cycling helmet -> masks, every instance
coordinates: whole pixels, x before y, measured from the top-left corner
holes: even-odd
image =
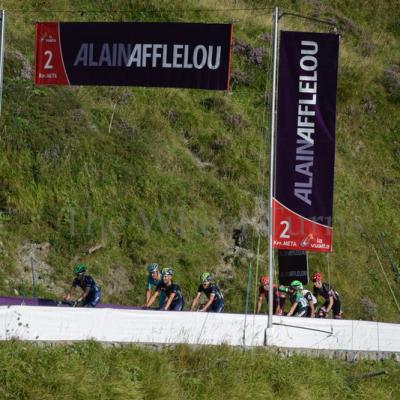
[[[159,270],[159,265],[156,263],[150,263],[147,268],[149,273],[151,273],[155,272]]]
[[[312,282],[321,281],[322,281],[322,274],[319,272],[315,272],[312,276]]]
[[[300,281],[296,280],[295,280],[291,282],[290,287],[293,288],[297,290],[301,290],[303,289],[303,285]]]
[[[259,280],[261,285],[264,286],[269,285],[269,276],[263,275],[259,278],[261,279]]]
[[[212,275],[208,272],[204,272],[201,276],[200,278],[202,283],[204,283],[211,282],[212,280]]]
[[[81,273],[85,272],[87,268],[85,264],[78,264],[74,267],[73,272],[75,275],[79,275]]]
[[[161,275],[164,276],[168,275],[172,276],[173,275],[173,271],[172,269],[167,267],[168,268],[163,268],[161,272]]]

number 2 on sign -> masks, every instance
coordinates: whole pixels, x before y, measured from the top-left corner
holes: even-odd
[[[44,53],[45,56],[47,56],[47,61],[45,62],[44,69],[53,69],[53,65],[51,63],[53,56],[53,55],[52,51],[48,50],[47,49]]]
[[[287,239],[291,237],[287,234],[287,233],[289,229],[290,225],[288,221],[284,220],[280,222],[280,225],[283,225],[284,227],[280,236],[280,238]]]

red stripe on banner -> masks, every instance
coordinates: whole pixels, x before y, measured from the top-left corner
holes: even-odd
[[[305,218],[285,207],[275,199],[273,199],[273,248],[291,250],[300,250],[318,252],[332,252],[332,228],[314,221]]]
[[[36,23],[36,38],[35,85],[69,85],[69,81],[65,70],[61,52],[60,36],[59,27],[59,23]]]

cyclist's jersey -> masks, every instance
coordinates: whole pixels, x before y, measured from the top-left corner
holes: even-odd
[[[306,299],[309,304],[310,300],[314,305],[317,304],[317,300],[316,298],[310,290],[306,289],[305,289],[301,291],[303,295]]]
[[[319,295],[323,297],[326,301],[327,300],[332,296],[334,301],[335,302],[339,300],[339,296],[338,292],[334,290],[334,288],[327,283],[322,283],[322,287],[320,288],[314,288],[313,292],[316,297]]]
[[[148,275],[146,285],[146,290],[156,290],[157,286],[161,281],[161,279],[155,279],[150,275]],[[163,305],[165,301],[165,292],[161,292],[159,296],[159,307],[161,308]]]
[[[156,291],[160,292],[160,296],[164,293],[166,297],[168,297],[173,293],[175,293],[175,298],[174,296],[173,302],[177,302],[179,300],[183,299],[183,296],[180,288],[178,284],[172,282],[170,286],[164,285],[166,284],[163,281],[159,282],[156,288]]]
[[[99,289],[94,280],[91,276],[87,275],[85,275],[82,282],[77,276],[73,281],[72,286],[74,288],[78,286],[85,292],[88,287],[89,289],[89,295],[91,295],[95,292],[99,291]]]
[[[285,298],[287,297],[285,292],[281,291],[278,290],[278,285],[275,285],[274,283],[273,287],[274,291],[274,296],[273,294],[274,301],[278,300],[280,298]],[[259,291],[258,289],[259,296],[260,296],[264,295],[268,302],[269,296],[269,291],[265,289],[264,288],[263,286],[259,286]]]
[[[89,275],[85,275],[82,281],[77,277],[72,281],[72,287],[79,287],[85,292],[89,287],[89,292],[87,296],[82,300],[82,306],[90,306],[95,307],[100,301],[101,297],[101,293],[100,289],[96,284],[93,278]]]
[[[161,281],[161,279],[154,279],[150,274],[147,278],[146,287],[146,289],[151,290],[155,290],[157,286]]]
[[[297,291],[291,295],[290,296],[290,300],[292,304],[297,302],[297,306],[295,312],[297,313],[309,306],[307,299],[304,297],[301,291]]]
[[[200,284],[198,288],[198,292],[201,293],[203,292],[207,297],[209,299],[212,294],[215,296],[213,301],[223,300],[223,295],[219,288],[216,284],[212,283],[205,288]]]

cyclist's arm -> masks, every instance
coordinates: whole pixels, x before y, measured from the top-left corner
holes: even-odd
[[[90,291],[90,287],[86,287],[83,293],[77,300],[77,302],[81,302],[82,301],[88,296]]]
[[[298,302],[294,302],[291,307],[289,312],[288,312],[287,316],[292,316],[296,309],[298,304]]]
[[[256,313],[259,314],[261,310],[262,304],[263,296],[262,294],[258,296],[257,307],[257,309]]]
[[[154,302],[158,296],[160,292],[156,290],[154,293],[147,302],[146,301],[145,307],[150,307]]]
[[[200,311],[207,311],[207,310],[214,300],[215,296],[215,294],[213,293],[211,293],[209,298],[206,304],[204,304],[204,305]]]
[[[147,288],[146,291],[146,305],[149,300],[150,300],[151,296],[151,289]]]
[[[283,310],[280,304],[280,299],[278,298],[277,300],[276,309],[274,311],[276,316],[277,315],[283,315]]]
[[[65,301],[70,301],[71,299],[72,291],[74,288],[74,286],[70,286],[70,287],[67,292],[64,298]]]
[[[197,304],[201,295],[201,294],[199,291],[196,296],[193,300],[191,306],[190,311],[194,311]]]
[[[164,310],[168,310],[172,302],[176,295],[177,294],[173,292],[169,295],[164,307]]]
[[[331,310],[334,302],[333,296],[329,296],[329,304],[326,309],[326,313],[328,314]]]
[[[314,304],[312,300],[312,298],[309,302],[310,310],[310,318],[314,318],[315,316],[315,309]]]

